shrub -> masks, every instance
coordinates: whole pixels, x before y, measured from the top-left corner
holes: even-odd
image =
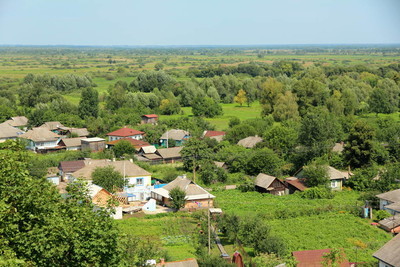
[[[314,188],[309,188],[304,191],[301,195],[302,198],[311,199],[330,199],[334,198],[334,194],[332,193],[330,189],[319,187],[312,187]]]

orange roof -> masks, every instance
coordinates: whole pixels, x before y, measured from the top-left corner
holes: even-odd
[[[151,118],[158,118],[158,115],[154,114],[149,114],[147,115],[143,115],[144,117]]]
[[[332,250],[329,249],[322,249],[318,250],[314,250],[296,251],[292,252],[292,254],[296,260],[298,262],[297,267],[322,267],[324,259],[323,256],[327,254]],[[340,266],[342,267],[346,266],[350,266],[350,264],[345,258],[344,261],[340,263],[339,267]]]
[[[120,129],[119,129],[115,131],[111,132],[106,135],[111,136],[119,136],[126,137],[131,136],[144,134],[144,132],[143,132],[129,128],[125,127]]]
[[[223,131],[206,131],[205,135],[204,136],[204,137],[208,137],[219,136],[227,134]]]
[[[291,177],[286,179],[285,178],[285,183],[286,182],[291,185],[298,189],[298,190],[303,191],[308,188],[304,185],[304,179],[293,179],[293,177]]]
[[[143,146],[147,146],[151,145],[149,143],[142,140],[138,140],[131,138],[122,138],[122,139],[111,141],[106,143],[109,145],[114,145],[119,142],[123,140],[129,141],[135,148],[139,148]]]

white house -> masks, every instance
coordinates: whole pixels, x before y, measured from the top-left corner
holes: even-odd
[[[109,137],[109,141],[120,140],[118,139],[126,138],[130,138],[134,139],[139,140],[143,139],[143,136],[144,132],[136,130],[129,128],[125,127],[109,133],[106,135]]]
[[[18,137],[28,140],[28,144],[27,148],[34,151],[40,152],[44,152],[48,150],[55,149],[56,149],[60,140],[60,136],[44,127],[37,127],[39,128],[34,128],[23,134]]]
[[[380,201],[380,209],[382,210],[386,210],[392,214],[394,215],[399,214],[400,214],[400,189],[396,189],[398,190],[395,190],[376,195],[376,197],[378,197]]]
[[[128,160],[119,161],[99,160],[90,160],[86,161],[86,164],[87,165],[71,174],[75,178],[81,178],[92,182],[92,174],[95,169],[99,167],[113,166],[115,170],[121,173],[125,178],[127,182],[127,186],[122,190],[128,195],[128,201],[143,201],[150,197],[150,193],[153,188],[151,185],[151,174],[142,168],[132,162]]]

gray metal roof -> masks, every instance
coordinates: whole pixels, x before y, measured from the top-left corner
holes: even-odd
[[[376,195],[376,197],[380,198],[381,199],[387,200],[391,202],[400,202],[400,189],[395,190],[391,191]]]
[[[400,234],[398,234],[398,235],[394,237],[376,252],[372,255],[376,258],[384,262],[393,266],[400,266]]]
[[[264,174],[265,173],[261,173],[256,177],[255,184],[255,185],[266,189],[270,187],[270,186],[276,178],[276,177]]]

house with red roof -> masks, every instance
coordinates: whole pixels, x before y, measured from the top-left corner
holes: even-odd
[[[226,132],[222,131],[205,131],[204,130],[202,138],[203,137],[204,138],[209,138],[217,140],[218,142],[222,141],[223,137],[225,136]]]
[[[106,135],[109,137],[109,141],[113,141],[125,138],[130,138],[134,139],[139,140],[143,139],[143,136],[144,132],[129,128],[127,127],[125,127],[109,133]]]
[[[115,145],[121,141],[125,140],[129,142],[136,150],[137,151],[139,151],[141,147],[147,146],[151,146],[150,145],[149,143],[142,140],[138,140],[134,139],[127,137],[129,138],[123,138],[116,140],[107,142],[107,148],[111,148]]]
[[[148,115],[143,115],[141,118],[141,124],[157,124],[158,120],[158,115],[154,114],[146,114]]]
[[[342,267],[349,266],[354,266],[354,264],[349,263],[343,250],[339,248],[340,254],[335,265],[329,260],[328,255],[332,253],[331,249],[318,249],[320,250],[315,250],[295,251],[291,253],[297,262],[297,267],[313,267],[334,266],[338,266]]]

